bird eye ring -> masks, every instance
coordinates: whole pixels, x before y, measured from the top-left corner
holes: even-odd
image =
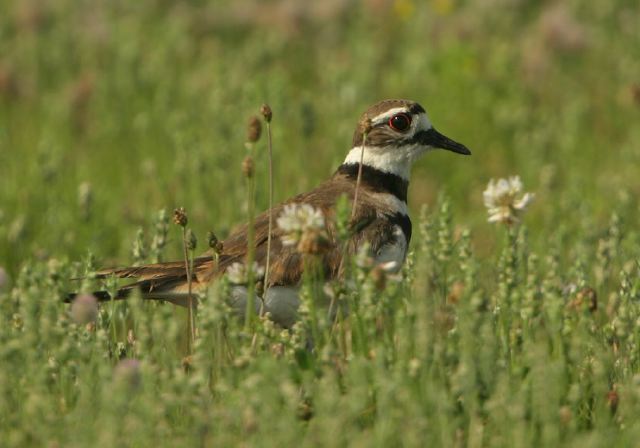
[[[394,130],[401,132],[407,131],[411,124],[411,120],[410,116],[404,113],[400,113],[395,115],[390,118],[388,123],[390,127]]]

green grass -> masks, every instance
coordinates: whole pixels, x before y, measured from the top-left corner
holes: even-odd
[[[554,2],[365,0],[294,8],[287,2],[212,2],[39,1],[16,0],[0,3],[0,263],[11,279],[0,295],[0,446],[219,445],[269,445],[572,446],[633,445],[640,435],[639,233],[640,57],[639,7],[627,1]],[[105,305],[91,327],[75,324],[61,298],[79,284],[68,279],[100,266],[181,257],[181,230],[171,224],[165,249],[151,250],[159,210],[184,206],[202,251],[208,229],[222,236],[246,217],[246,193],[241,172],[247,119],[266,101],[274,111],[275,194],[278,201],[317,184],[332,172],[347,152],[357,117],[369,104],[386,97],[408,97],[424,104],[438,130],[470,147],[474,156],[465,159],[446,152],[428,154],[414,169],[409,197],[416,232],[402,282],[389,280],[384,292],[377,291],[375,273],[355,269],[355,284],[342,295],[353,311],[334,328],[312,305],[313,288],[309,286],[302,323],[286,333],[265,322],[237,323],[220,302],[224,292],[213,288],[197,312],[198,334],[191,358],[186,358],[186,313],[169,305],[132,302]],[[536,199],[517,230],[489,224],[481,195],[490,178],[519,174]],[[268,200],[265,138],[256,145],[256,207],[264,210]],[[314,332],[314,350],[308,349],[311,328]]]

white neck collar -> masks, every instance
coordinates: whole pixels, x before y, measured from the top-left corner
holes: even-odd
[[[403,147],[393,147],[395,148],[364,146],[364,155],[362,155],[362,146],[358,146],[351,149],[344,160],[343,164],[359,164],[362,156],[363,164],[384,172],[396,175],[407,181],[409,181],[411,167],[413,162],[426,151],[422,147],[411,145]]]

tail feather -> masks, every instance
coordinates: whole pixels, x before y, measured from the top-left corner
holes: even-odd
[[[121,278],[133,278],[148,279],[179,275],[185,275],[185,263],[182,261],[176,261],[172,262],[165,262],[140,266],[117,268],[110,268],[101,270],[96,273],[98,278],[106,278],[110,276],[115,276]],[[194,260],[194,266],[199,266],[207,262],[212,262],[212,257],[199,257]]]
[[[154,299],[165,300],[178,305],[186,305],[189,297],[189,284],[185,268],[184,262],[166,262],[161,263],[132,267],[105,269],[97,272],[97,278],[106,278],[113,276],[120,278],[138,278],[136,282],[128,284],[118,289],[113,298],[107,291],[96,291],[92,294],[100,301],[118,300],[125,299],[131,295],[133,291],[139,290],[144,299]],[[206,257],[199,257],[194,260],[194,270],[191,281],[192,292],[196,292],[204,284],[198,280],[198,274],[214,268],[211,257]],[[78,293],[69,293],[65,299],[66,302],[70,302],[76,297]]]

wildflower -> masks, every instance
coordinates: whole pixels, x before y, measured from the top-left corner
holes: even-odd
[[[513,176],[508,179],[501,179],[497,180],[491,179],[486,189],[483,193],[484,203],[488,210],[489,216],[488,222],[499,222],[507,224],[517,223],[519,220],[518,215],[522,214],[535,197],[533,193],[522,193],[523,186],[519,176]]]
[[[246,267],[247,264],[236,262],[227,267],[226,274],[229,282],[235,285],[247,285],[249,278],[249,272]],[[264,277],[265,271],[264,267],[260,266],[257,262],[254,262],[251,269],[253,273],[254,279],[256,281],[262,280]]]
[[[322,251],[326,246],[328,241],[325,229],[325,222],[323,212],[308,204],[287,204],[277,220],[277,225],[283,232],[281,239],[283,246],[296,246],[297,250],[302,253],[314,254]]]
[[[81,294],[74,298],[71,308],[71,317],[76,324],[83,325],[93,322],[97,319],[99,310],[98,307],[98,302],[95,296],[88,294]]]

